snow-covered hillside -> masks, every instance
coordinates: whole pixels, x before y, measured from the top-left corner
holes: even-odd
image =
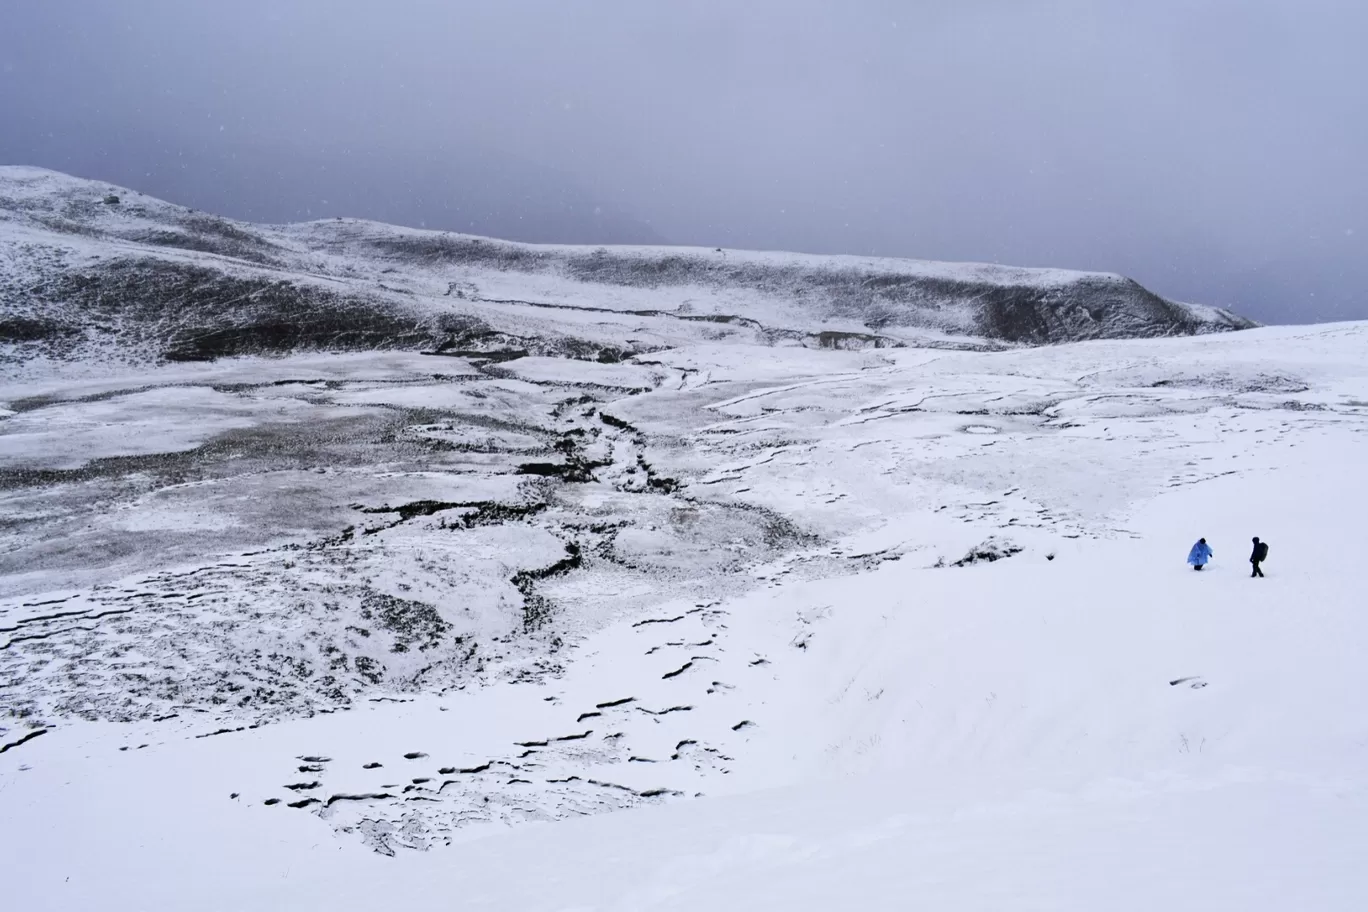
[[[349,220],[269,227],[234,222],[175,206],[122,189],[33,168],[3,167],[0,171],[0,360],[14,363],[52,359],[81,362],[116,357],[128,363],[305,350],[422,350],[507,357],[521,352],[610,362],[687,343],[726,341],[836,348],[881,348],[909,344],[972,347],[1198,333],[1249,327],[1252,323],[1220,309],[1169,302],[1120,276],[985,265],[699,249],[534,246]]]
[[[972,335],[980,311],[955,305],[956,323],[922,322],[921,304],[874,331],[840,319],[820,277],[867,271],[964,280],[975,268],[725,253],[771,270],[757,285],[710,283],[690,271],[709,254],[609,250],[601,257],[692,277],[637,285],[570,274],[591,252],[487,244],[520,263],[417,262],[408,248],[387,267],[357,250],[380,241],[478,247],[472,240],[351,223],[233,230],[286,251],[158,253],[219,278],[283,271],[291,284],[334,290],[273,329],[266,318],[301,299],[252,284],[245,312],[136,267],[118,301],[104,298],[124,262],[145,262],[148,226],[190,216],[129,195],[74,211],[62,196],[92,189],[57,175],[9,168],[1,277],[11,320],[29,320],[0,382],[0,893],[16,908],[105,909],[968,909],[1361,909],[1368,900],[1364,613],[1355,518],[1368,508],[1368,323],[1024,347]],[[364,322],[402,297],[408,281],[419,321],[477,318],[485,328],[457,344]],[[96,274],[92,298],[49,296],[43,283]],[[1250,536],[1272,542],[1266,580],[1247,578]],[[1086,277],[1021,273],[1021,287],[1079,289]],[[1182,563],[1199,535],[1217,555],[1200,575]],[[369,311],[334,309],[365,285]],[[1155,335],[1189,332],[1193,325],[1146,323]]]
[[[1364,621],[1353,518],[1367,508],[1368,326],[1349,324],[1180,339],[1093,343],[1005,352],[837,351],[698,344],[616,365],[534,358],[505,361],[494,375],[453,358],[435,378],[420,355],[306,355],[8,383],[4,441],[3,753],[0,780],[11,898],[52,908],[359,908],[383,898],[415,908],[758,908],[903,908],[912,896],[938,907],[1359,908],[1367,894],[1356,847],[1364,844]],[[1267,580],[1248,580],[1245,550],[1253,533],[1274,543]],[[1189,543],[1206,535],[1217,560],[1200,576],[1181,564]]]

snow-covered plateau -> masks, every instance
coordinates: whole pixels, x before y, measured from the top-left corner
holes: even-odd
[[[13,909],[402,910],[1368,909],[1368,627],[1358,520],[1368,509],[1368,324],[1257,328],[1224,311],[1165,301],[1118,277],[1040,270],[726,251],[542,248],[349,221],[266,228],[227,222],[124,191],[33,169],[0,168],[0,897]],[[1253,535],[1272,544],[1265,579],[1249,578]],[[1202,535],[1216,554],[1201,574],[1182,561]]]

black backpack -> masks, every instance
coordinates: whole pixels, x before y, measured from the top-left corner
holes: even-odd
[[[1268,543],[1261,541],[1257,546],[1255,551],[1256,559],[1261,562],[1266,560],[1268,555],[1269,549]]]

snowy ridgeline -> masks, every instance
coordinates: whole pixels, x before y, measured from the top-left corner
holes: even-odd
[[[131,363],[308,350],[424,350],[509,357],[524,352],[609,362],[688,343],[723,341],[833,348],[886,348],[909,344],[975,348],[1107,338],[1183,335],[1250,327],[1249,321],[1215,308],[1169,302],[1121,276],[987,265],[680,248],[583,248],[527,245],[343,219],[273,227],[234,222],[172,205],[119,188],[31,168],[0,167],[0,360],[16,363],[52,359],[76,363],[115,358]]]

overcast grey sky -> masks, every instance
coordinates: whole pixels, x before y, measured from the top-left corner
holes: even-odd
[[[1368,318],[1368,8],[1362,0],[734,0],[376,0],[122,0],[0,0],[0,162],[43,165],[116,182],[225,215],[271,221],[343,214],[533,240],[646,241],[991,261],[1119,271],[1170,297],[1226,305],[1269,322]]]

